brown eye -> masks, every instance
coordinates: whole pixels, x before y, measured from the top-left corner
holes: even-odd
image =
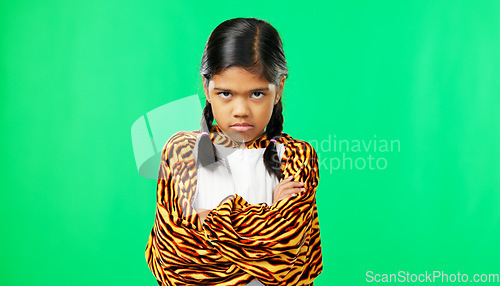
[[[258,99],[262,98],[265,94],[261,92],[255,92],[251,95]]]
[[[222,92],[218,93],[219,96],[224,99],[230,98],[232,96],[231,93],[227,92]]]

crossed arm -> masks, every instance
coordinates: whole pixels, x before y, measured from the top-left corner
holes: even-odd
[[[305,188],[303,188],[304,182],[292,181],[293,177],[291,176],[284,179],[274,188],[273,193],[273,204],[285,198],[289,197],[294,196],[298,193],[305,190]],[[198,214],[201,225],[210,212],[210,209],[195,209]]]
[[[275,190],[280,189],[281,196],[276,196],[271,207],[265,204],[251,205],[240,196],[236,194],[228,196],[216,209],[196,212],[194,217],[202,223],[202,232],[179,215],[179,206],[170,202],[179,198],[180,194],[172,177],[173,171],[163,155],[162,162],[164,177],[159,181],[158,196],[158,205],[161,212],[157,212],[155,223],[146,252],[148,263],[159,281],[173,281],[187,285],[202,285],[213,279],[214,284],[225,285],[223,281],[237,281],[228,279],[244,279],[255,277],[268,285],[303,285],[304,277],[312,277],[308,272],[321,270],[321,255],[311,255],[314,248],[318,252],[319,242],[316,215],[315,194],[319,178],[316,152],[309,144],[299,141],[285,151],[284,158],[286,162],[283,172],[284,178],[293,177],[295,181],[303,182],[304,190],[291,197],[296,192],[289,182],[282,180]]]
[[[272,285],[300,276],[300,271],[307,262],[305,255],[308,251],[313,233],[313,221],[316,209],[315,194],[319,178],[317,155],[312,147],[301,140],[286,150],[284,157],[286,163],[283,172],[284,178],[276,188],[273,205],[269,206],[265,204],[253,205],[248,204],[242,197],[236,194],[228,197],[216,208],[208,212],[202,211],[201,219],[207,240],[224,257],[239,267],[265,283]],[[303,183],[304,190],[301,190],[299,182]],[[297,181],[290,181],[289,177],[293,177]]]

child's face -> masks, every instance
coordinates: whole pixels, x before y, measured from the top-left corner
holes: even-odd
[[[285,77],[283,76],[279,87],[271,83],[255,74],[249,72],[243,68],[239,67],[230,67],[213,76],[207,87],[205,78],[203,81],[207,100],[211,102],[214,117],[219,127],[229,136],[244,147],[243,142],[248,143],[261,136],[271,117],[274,105],[280,100],[284,84]],[[238,125],[242,123],[248,126]]]

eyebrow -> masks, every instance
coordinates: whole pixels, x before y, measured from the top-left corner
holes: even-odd
[[[267,87],[263,88],[259,88],[250,90],[251,92],[264,91],[269,91],[269,88]],[[225,91],[229,92],[232,90],[228,89],[214,87],[216,88],[213,89],[221,91]]]

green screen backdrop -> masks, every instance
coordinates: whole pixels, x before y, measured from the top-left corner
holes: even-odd
[[[222,21],[236,17],[255,17],[268,20],[282,35],[290,75],[284,88],[285,132],[316,147],[321,163],[317,197],[324,267],[314,285],[441,285],[441,277],[433,281],[379,283],[384,274],[401,274],[411,280],[426,272],[456,279],[455,285],[499,285],[488,274],[500,274],[500,115],[500,1],[194,1],[14,1],[0,3],[0,56],[1,190],[0,285],[157,285],[143,254],[154,220],[157,181],[139,176],[131,140],[131,125],[147,112],[175,100],[198,94],[201,102],[203,95],[199,67],[204,45],[211,31]],[[472,282],[475,274],[487,274],[478,277],[491,282]],[[457,282],[467,274],[469,283]]]

